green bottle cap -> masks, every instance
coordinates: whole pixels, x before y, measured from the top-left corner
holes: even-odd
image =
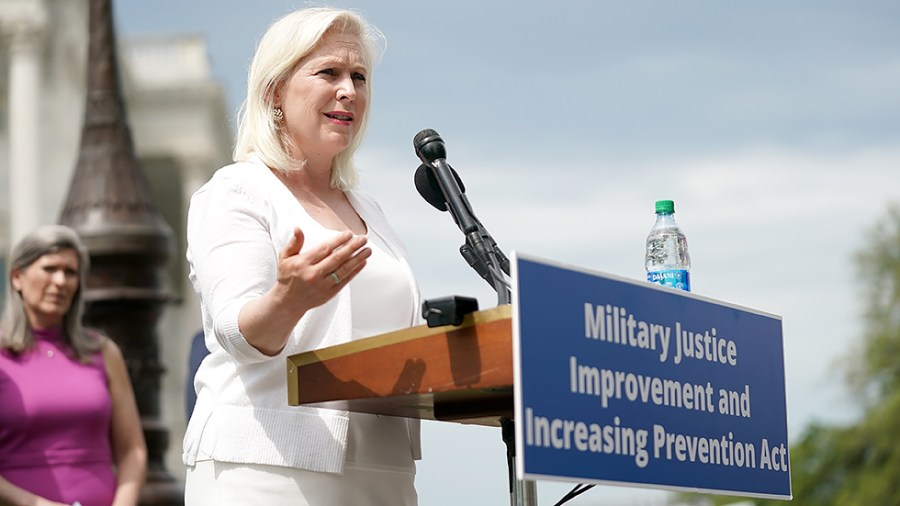
[[[655,203],[656,214],[674,214],[674,202],[671,200],[660,200]]]

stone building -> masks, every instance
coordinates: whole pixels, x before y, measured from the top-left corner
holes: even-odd
[[[121,39],[119,43],[120,73],[135,147],[157,204],[174,232],[174,250],[169,265],[168,287],[174,298],[160,321],[158,331],[166,373],[163,378],[163,420],[168,427],[171,440],[166,459],[167,468],[176,479],[184,479],[179,450],[185,424],[184,393],[190,338],[200,325],[199,305],[186,276],[184,227],[189,197],[219,167],[229,162],[232,143],[231,124],[222,85],[213,77],[204,39],[197,35],[173,35]],[[6,259],[11,245],[35,226],[58,222],[77,159],[85,100],[88,20],[87,0],[0,0],[0,265],[0,281],[5,285]]]

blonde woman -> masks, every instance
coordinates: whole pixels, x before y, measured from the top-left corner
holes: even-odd
[[[417,322],[418,290],[402,246],[377,203],[356,185],[357,176],[351,161],[366,124],[378,33],[353,11],[325,8],[297,10],[275,22],[261,39],[249,71],[248,90],[239,125],[234,164],[221,168],[191,199],[187,231],[191,281],[200,299],[205,343],[209,351],[195,375],[196,403],[185,434],[183,461],[187,465],[186,498],[187,506],[230,504],[303,505],[307,504],[416,505],[415,462],[419,452],[418,421],[333,410],[287,406],[285,356],[409,326]]]

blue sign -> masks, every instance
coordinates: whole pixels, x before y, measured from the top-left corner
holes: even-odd
[[[513,312],[517,470],[519,479],[553,479],[586,483],[602,483],[773,498],[791,498],[787,429],[782,323],[780,317],[727,304],[686,292],[536,260],[513,252]]]

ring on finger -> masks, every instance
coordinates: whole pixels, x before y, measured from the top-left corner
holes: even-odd
[[[341,283],[341,279],[336,272],[337,271],[335,271],[330,274],[331,279],[334,281],[335,285],[339,285]]]

